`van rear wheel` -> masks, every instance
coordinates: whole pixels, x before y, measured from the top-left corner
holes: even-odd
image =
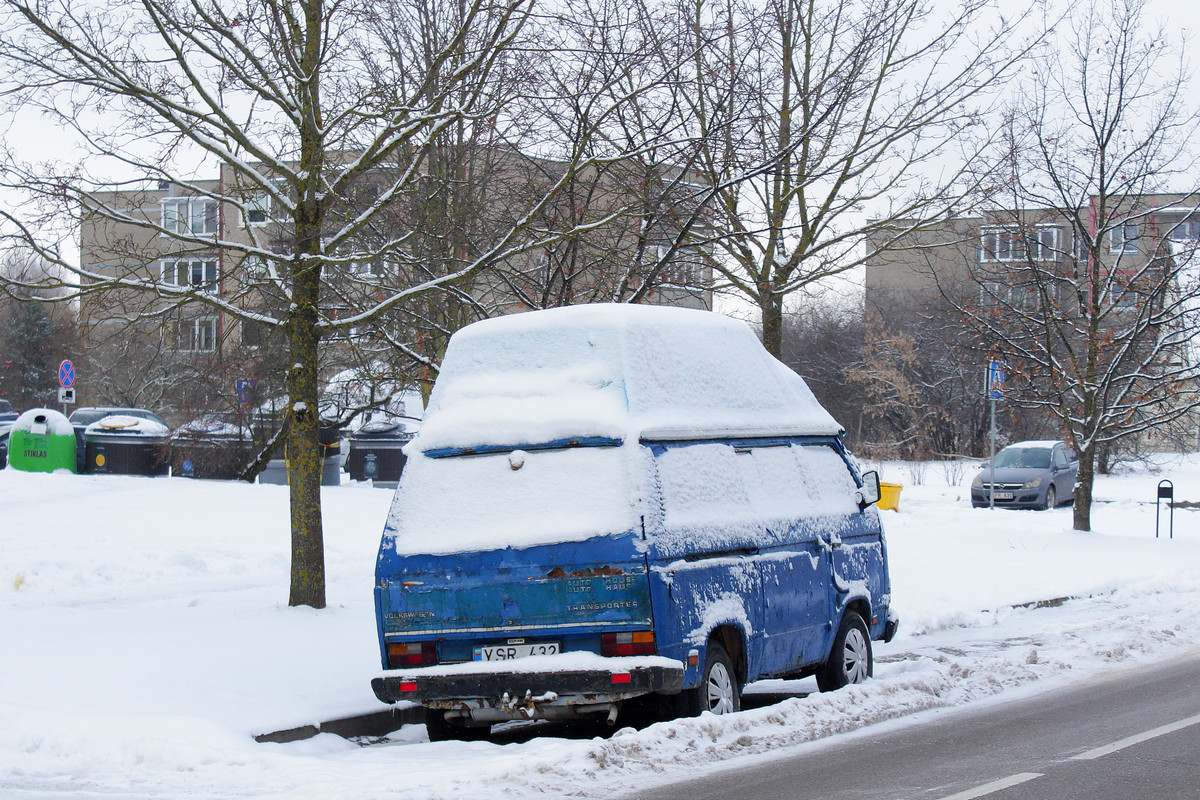
[[[857,612],[847,611],[843,618],[827,661],[818,669],[816,676],[819,690],[823,692],[833,691],[850,684],[861,683],[873,675],[873,658],[869,631],[864,620]]]
[[[718,715],[740,712],[740,687],[731,659],[723,647],[715,641],[711,641],[706,648],[704,673],[699,687],[681,692],[681,713],[685,716],[697,716],[706,710]]]

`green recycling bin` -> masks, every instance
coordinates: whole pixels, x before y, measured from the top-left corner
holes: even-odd
[[[22,413],[15,422],[9,435],[8,456],[9,464],[15,469],[30,472],[53,472],[60,470],[75,472],[75,438],[73,428],[65,415],[52,409],[36,408]]]

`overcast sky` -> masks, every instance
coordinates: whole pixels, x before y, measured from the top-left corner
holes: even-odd
[[[0,119],[0,135],[26,161],[39,161],[57,159],[78,160],[84,155],[75,145],[72,135],[44,119],[32,114]],[[1195,0],[1149,0],[1149,13],[1145,22],[1151,30],[1161,21],[1168,30],[1179,30],[1190,40],[1189,57],[1200,44],[1200,3]],[[1011,7],[1014,0],[994,0],[999,8]],[[1193,75],[1198,65],[1193,58]],[[957,2],[957,0],[941,0],[945,2]],[[1056,5],[1065,0],[1055,0]],[[1196,88],[1193,84],[1193,97]]]

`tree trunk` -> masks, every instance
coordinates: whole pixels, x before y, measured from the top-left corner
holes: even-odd
[[[767,292],[759,295],[759,306],[761,315],[762,341],[765,348],[769,353],[778,359],[782,359],[783,319],[783,308],[782,297],[772,292]]]
[[[317,269],[310,267],[297,276],[293,284],[299,300],[301,284],[313,284],[305,294],[314,293],[311,298],[300,302],[290,321],[289,339],[292,364],[288,379],[291,405],[287,453],[290,496],[292,550],[290,606],[305,605],[322,609],[326,606],[323,534],[321,507],[322,449],[319,439],[319,417],[318,398],[316,304],[317,278],[305,277]]]
[[[322,182],[326,144],[322,131],[321,90],[322,0],[304,0],[303,52],[301,58],[305,80],[298,85],[300,131],[300,173],[303,177],[297,188],[297,209],[294,234],[296,251],[291,278],[293,310],[288,319],[291,365],[288,375],[291,428],[288,437],[288,451],[292,545],[290,606],[303,605],[324,609],[326,602],[321,493],[323,450],[319,441],[318,323],[322,286],[323,245],[322,236],[328,196]]]
[[[1090,518],[1095,471],[1096,454],[1093,448],[1085,452],[1081,452],[1073,505],[1074,525],[1074,530],[1087,532],[1091,531]]]

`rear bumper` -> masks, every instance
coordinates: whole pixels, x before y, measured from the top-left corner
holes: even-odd
[[[629,668],[568,670],[548,672],[480,672],[468,669],[460,673],[447,672],[441,667],[434,675],[418,670],[394,670],[372,679],[372,689],[382,702],[410,701],[431,709],[442,710],[483,722],[539,718],[570,718],[609,711],[612,704],[650,693],[677,694],[683,689],[684,665],[675,666],[633,666]]]
[[[892,641],[898,629],[899,623],[899,619],[897,614],[893,610],[889,609],[887,614],[882,641],[885,643]]]

